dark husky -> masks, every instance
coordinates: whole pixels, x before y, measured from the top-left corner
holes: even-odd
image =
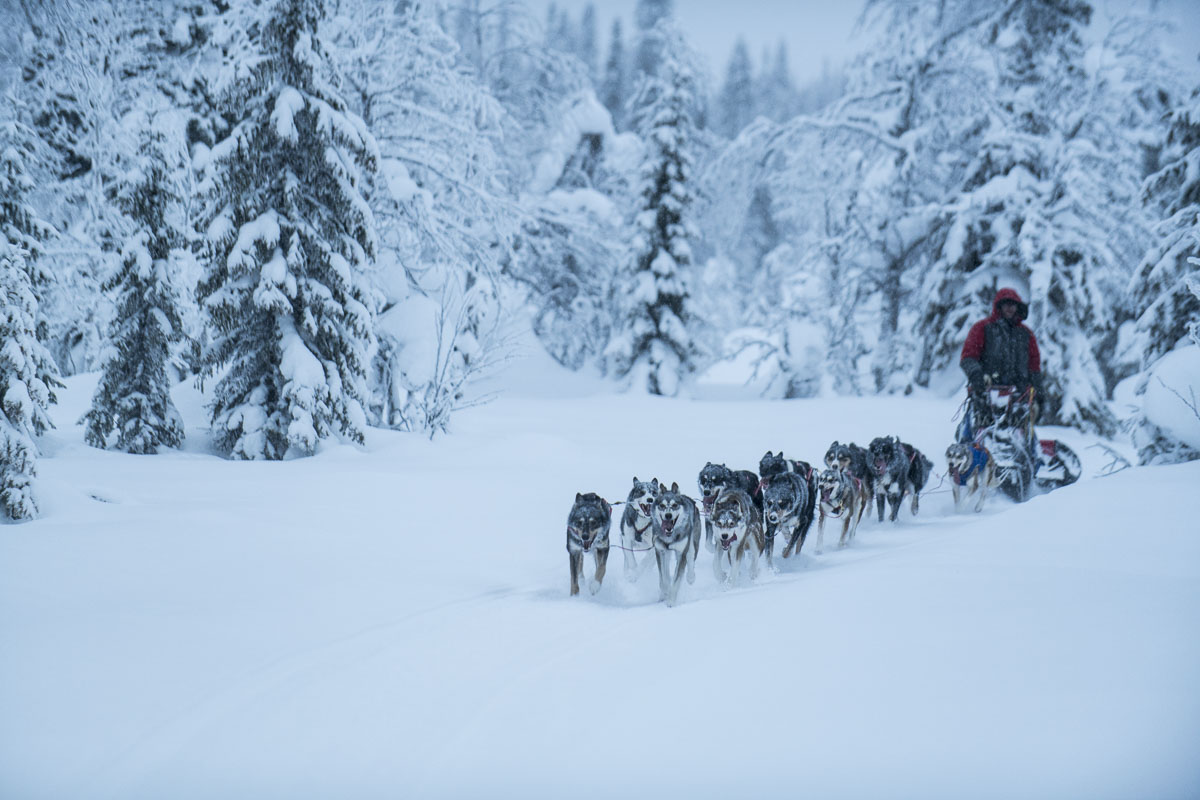
[[[612,508],[608,502],[594,493],[577,494],[567,522],[567,548],[570,560],[571,596],[579,594],[579,579],[583,570],[583,558],[585,553],[594,551],[595,565],[594,578],[588,583],[592,595],[599,591],[604,577],[609,549],[609,533],[611,526]]]
[[[730,567],[728,578],[731,583],[737,583],[743,556],[749,551],[751,578],[756,578],[758,573],[758,560],[764,546],[764,536],[761,516],[750,495],[739,489],[726,488],[721,490],[714,503],[711,517],[715,531],[716,550],[713,562],[714,575],[718,581],[725,581],[727,576],[723,568],[727,562]]]
[[[823,531],[827,517],[841,518],[842,522],[842,529],[838,547],[844,546],[853,538],[862,515],[869,501],[869,496],[861,482],[856,481],[848,472],[830,468],[821,473],[818,482],[820,497],[819,502],[820,514],[818,526],[817,553],[823,552]]]
[[[825,455],[825,463],[827,468],[848,472],[866,491],[868,497],[874,492],[874,480],[872,471],[867,462],[867,451],[853,443],[842,444],[835,440],[830,446]]]
[[[701,535],[699,514],[695,502],[690,498],[680,493],[678,483],[672,483],[670,489],[662,491],[654,500],[651,516],[654,546],[660,581],[660,598],[672,607],[676,603],[681,582],[686,569],[688,582],[692,583],[695,578],[694,568]]]
[[[781,451],[778,455],[769,451],[760,459],[759,472],[762,477],[763,495],[763,514],[766,525],[766,549],[768,565],[773,567],[773,544],[776,530],[784,519],[788,520],[789,536],[782,557],[787,558],[794,552],[798,554],[814,518],[818,491],[817,486],[817,474],[808,462],[785,459]],[[798,482],[786,477],[773,491],[768,491],[777,476],[794,475]]]
[[[758,476],[747,470],[732,470],[725,465],[708,462],[698,475],[698,485],[700,490],[704,521],[705,544],[710,551],[714,551],[713,532],[710,516],[716,498],[722,488],[737,488],[749,493],[761,513],[762,507]]]
[[[898,437],[879,437],[871,441],[868,449],[870,466],[874,474],[874,494],[879,521],[883,522],[885,503],[890,506],[889,520],[895,522],[900,505],[905,495],[912,494],[911,510],[914,515],[918,513],[919,493],[923,489],[933,464],[914,447],[900,441]]]
[[[663,490],[656,478],[649,482],[643,482],[634,477],[632,487],[626,499],[626,506],[622,516],[620,526],[622,550],[624,557],[624,571],[627,579],[635,581],[653,559],[650,554],[653,549],[651,526],[651,509],[654,499]],[[634,552],[645,552],[644,556],[635,557]]]

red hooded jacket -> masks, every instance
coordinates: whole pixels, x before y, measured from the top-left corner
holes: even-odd
[[[972,325],[963,347],[960,364],[972,384],[981,383],[985,376],[991,378],[992,384],[1013,385],[1023,388],[1031,385],[1041,391],[1041,373],[1040,354],[1035,335],[1022,321],[1028,316],[1028,306],[1012,288],[1003,288],[998,291],[993,301],[991,316]],[[998,306],[1005,300],[1017,302],[1017,311],[1012,320],[1004,319]]]

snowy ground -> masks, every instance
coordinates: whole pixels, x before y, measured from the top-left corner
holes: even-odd
[[[941,465],[957,402],[938,398],[838,399],[787,402],[687,401],[616,395],[584,377],[561,375],[534,357],[512,367],[502,399],[457,416],[455,434],[434,440],[373,430],[365,450],[333,445],[312,459],[270,464],[227,462],[207,453],[202,401],[188,385],[176,391],[190,434],[185,452],[143,458],[88,449],[77,425],[97,378],[71,380],[40,466],[41,521],[0,530],[0,798],[876,797],[951,798],[1165,798],[1200,797],[1200,464],[1136,469],[1089,480],[1018,507],[999,500],[980,515],[954,515],[945,485],[895,525],[865,522],[852,546],[783,563],[780,572],[727,590],[715,583],[706,551],[675,609],[658,604],[655,575],[627,584],[616,548],[600,594],[569,599],[564,520],[578,490],[622,500],[633,475],[693,486],[707,459],[752,468],[767,448],[817,461],[830,441],[900,433]],[[1070,442],[1092,475],[1106,459],[1072,431],[1044,431]]]

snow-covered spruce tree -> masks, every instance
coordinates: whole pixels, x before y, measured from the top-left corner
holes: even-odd
[[[614,288],[617,313],[613,337],[604,353],[609,373],[630,379],[632,385],[645,387],[652,394],[675,396],[682,380],[695,371],[700,353],[691,329],[695,323],[688,301],[688,284],[692,267],[692,242],[698,238],[689,216],[694,198],[692,149],[697,135],[693,119],[697,103],[694,61],[681,35],[668,21],[655,28],[660,57],[657,74],[644,76],[633,104],[634,122],[646,143],[646,153],[639,177],[640,195],[633,222],[636,230],[630,257]]]
[[[673,18],[674,4],[673,0],[637,0],[635,11],[636,36],[632,74],[635,91],[645,77],[659,74],[661,61],[664,56],[663,49],[665,43],[658,30],[661,23]]]
[[[1156,227],[1156,242],[1140,263],[1128,287],[1132,307],[1136,315],[1143,370],[1172,349],[1185,337],[1200,308],[1187,285],[1189,278],[1200,275],[1200,271],[1187,260],[1196,255],[1196,236],[1200,231],[1200,88],[1196,88],[1186,101],[1170,113],[1170,126],[1161,156],[1161,169],[1148,177],[1144,186],[1144,200],[1160,221]]]
[[[391,0],[343,2],[336,51],[348,98],[377,137],[382,158],[380,179],[369,196],[380,230],[380,254],[373,278],[384,301],[376,323],[380,348],[371,366],[371,418],[376,424],[432,434],[446,429],[453,411],[471,402],[467,384],[503,356],[499,302],[499,277],[516,232],[517,212],[503,179],[507,171],[499,150],[505,111],[478,78],[458,65],[455,45],[426,10],[416,4],[398,12]]]
[[[1127,211],[1135,206],[1140,158],[1135,146],[1115,125],[1108,84],[1090,79],[1084,68],[1084,31],[1093,11],[1087,2],[1053,4],[1032,0],[1012,0],[992,9],[980,27],[980,44],[996,56],[997,74],[980,92],[990,92],[994,109],[980,146],[956,195],[948,199],[947,235],[923,288],[923,309],[915,329],[922,347],[917,372],[918,384],[955,363],[969,324],[987,313],[996,286],[1015,286],[1031,304],[1030,323],[1041,345],[1046,390],[1042,398],[1042,422],[1069,425],[1105,433],[1113,432],[1115,421],[1106,404],[1110,352],[1120,315],[1115,305],[1141,237],[1141,221]]]
[[[756,113],[764,115],[777,122],[786,122],[800,111],[800,97],[792,78],[787,45],[784,41],[780,40],[754,83]]]
[[[57,234],[53,227],[42,219],[28,200],[34,182],[26,171],[26,164],[37,159],[39,151],[43,149],[34,131],[15,118],[0,123],[0,238],[22,253],[22,259],[37,311],[34,326],[39,343],[46,347],[50,338],[49,327],[42,312],[42,303],[53,280],[45,255],[45,244]],[[62,386],[57,367],[51,357],[38,361],[38,379],[47,389],[49,403],[57,402],[54,389]],[[9,98],[9,111],[15,108],[16,98]]]
[[[609,50],[599,88],[599,97],[609,112],[615,128],[621,131],[625,126],[625,108],[628,98],[628,61],[624,47],[621,22],[619,18],[613,21],[609,42]]]
[[[577,56],[587,70],[587,74],[594,84],[598,76],[598,62],[599,54],[597,30],[596,7],[594,3],[588,3],[583,9],[579,25],[579,33],[577,41]]]
[[[179,211],[178,193],[171,164],[179,159],[170,157],[167,135],[163,131],[149,129],[143,134],[139,170],[130,175],[119,200],[136,228],[123,247],[121,269],[104,284],[105,292],[115,293],[116,316],[110,326],[108,338],[109,355],[90,409],[84,416],[86,442],[97,448],[110,447],[136,454],[154,454],[162,447],[178,447],[185,435],[181,419],[170,398],[171,378],[168,370],[173,345],[182,338],[182,326],[179,303],[171,271],[172,251],[185,243],[186,237]]]
[[[18,93],[31,127],[36,130],[50,158],[32,160],[28,171],[37,183],[33,201],[44,217],[62,233],[53,246],[52,282],[39,291],[39,312],[48,327],[48,345],[62,372],[72,374],[93,368],[98,361],[111,308],[100,288],[103,278],[117,268],[126,222],[116,203],[115,190],[136,149],[136,139],[121,121],[136,105],[157,93],[153,77],[160,51],[150,43],[157,40],[164,5],[146,0],[97,0],[83,4],[63,0],[21,3],[31,32]]]
[[[355,443],[363,440],[366,373],[373,342],[373,319],[362,277],[376,253],[375,222],[361,189],[361,172],[376,170],[379,156],[375,140],[335,89],[335,75],[318,28],[325,8],[320,0],[280,0],[269,4],[233,6],[230,21],[243,38],[231,42],[231,78],[222,95],[225,113],[238,121],[202,162],[208,207],[206,273],[197,291],[213,337],[203,359],[209,372],[222,374],[213,391],[212,414],[215,446],[238,459],[272,459],[311,454],[320,440],[337,430]]]
[[[753,119],[757,111],[755,99],[755,85],[748,48],[744,39],[739,37],[735,45],[726,69],[725,79],[717,99],[715,113],[716,131],[727,138],[735,138]]]
[[[1142,463],[1162,463],[1200,458],[1200,451],[1181,441],[1155,422],[1146,406],[1147,393],[1157,393],[1161,389],[1180,391],[1183,387],[1166,386],[1156,368],[1172,353],[1185,347],[1195,352],[1200,331],[1200,87],[1169,115],[1170,125],[1161,157],[1162,168],[1147,178],[1144,187],[1145,202],[1161,219],[1156,228],[1157,239],[1139,265],[1128,288],[1136,320],[1135,346],[1143,355],[1135,390],[1140,406],[1128,423]]]
[[[32,481],[36,474],[37,438],[52,425],[47,413],[52,397],[50,388],[39,376],[54,373],[50,354],[38,340],[35,330],[37,304],[31,288],[23,251],[0,236],[0,510],[5,518],[21,521],[36,516],[37,508],[32,492]]]
[[[45,288],[52,280],[44,255],[45,243],[56,234],[55,228],[40,217],[28,198],[35,185],[25,166],[38,158],[39,141],[35,132],[15,117],[0,122],[0,232],[7,241],[25,252],[25,260],[32,290],[39,301]],[[16,98],[8,98],[9,109],[15,105]]]

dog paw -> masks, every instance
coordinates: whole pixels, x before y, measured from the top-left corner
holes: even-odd
[[[597,594],[601,587],[601,582],[595,579],[591,579],[588,584],[590,592],[593,595]]]

